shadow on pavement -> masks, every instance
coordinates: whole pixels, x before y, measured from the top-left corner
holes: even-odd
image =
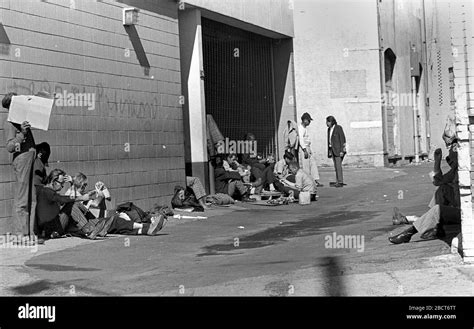
[[[272,227],[256,233],[238,238],[238,246],[234,242],[236,241],[229,241],[228,243],[216,244],[204,247],[204,252],[197,255],[197,257],[219,255],[225,255],[221,252],[227,252],[245,249],[249,249],[260,248],[273,245],[284,242],[291,238],[308,236],[322,234],[329,227],[344,225],[348,221],[366,218],[370,218],[379,212],[375,211],[336,211],[330,213],[321,215],[317,217],[312,216],[295,222],[289,222],[276,226]]]
[[[346,289],[343,277],[343,269],[341,258],[337,257],[330,256],[323,258],[320,264],[323,268],[325,288],[326,296],[346,296]]]

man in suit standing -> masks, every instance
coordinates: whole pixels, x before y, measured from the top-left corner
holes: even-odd
[[[334,164],[336,173],[336,181],[335,187],[343,187],[344,183],[343,182],[342,161],[346,153],[346,141],[344,132],[341,126],[337,124],[336,120],[333,116],[329,116],[326,118],[326,122],[328,129],[328,157],[333,159]]]

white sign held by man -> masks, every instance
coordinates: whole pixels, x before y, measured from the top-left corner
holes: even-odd
[[[18,96],[13,96],[9,110],[8,121],[20,124],[25,121],[29,122],[32,128],[35,128],[43,130],[48,130],[50,117],[54,101],[54,99],[37,96],[20,95]]]

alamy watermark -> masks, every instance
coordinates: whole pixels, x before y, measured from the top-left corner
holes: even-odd
[[[8,233],[5,235],[0,235],[0,249],[29,249],[33,252],[38,252],[38,240],[36,236],[33,236],[28,239],[24,236],[20,235],[12,235]]]
[[[334,234],[325,236],[325,248],[330,249],[357,249],[358,252],[364,252],[365,248],[365,239],[364,235],[339,235],[335,232],[332,233]]]
[[[381,99],[382,103],[383,104],[387,106],[404,107],[413,107],[414,105],[414,101],[413,94],[411,93],[398,93],[390,91],[386,93],[381,95]],[[418,101],[418,98],[416,98],[416,101]]]
[[[257,156],[257,141],[253,140],[231,140],[226,137],[225,140],[222,140],[217,143],[217,154],[249,154],[253,156]]]
[[[73,107],[86,107],[90,111],[95,110],[95,93],[76,93],[68,92],[67,90],[63,90],[63,93],[55,93],[55,105],[61,107],[66,107],[64,106]]]

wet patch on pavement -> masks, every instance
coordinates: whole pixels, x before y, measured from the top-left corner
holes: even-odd
[[[100,271],[100,269],[92,268],[88,268],[72,266],[53,264],[29,264],[26,266],[46,271]]]
[[[292,238],[302,237],[323,234],[330,227],[345,225],[352,221],[371,218],[380,212],[374,211],[337,211],[316,216],[307,217],[301,220],[294,222],[290,222],[263,230],[246,236],[239,237],[237,246],[234,239],[228,243],[216,244],[204,247],[204,252],[197,255],[197,257],[229,254],[228,252],[246,249],[260,248],[285,242]]]
[[[45,280],[40,280],[42,281],[37,281],[29,284],[17,286],[12,288],[11,290],[16,294],[23,295],[32,295],[51,289],[52,285],[49,281]]]

